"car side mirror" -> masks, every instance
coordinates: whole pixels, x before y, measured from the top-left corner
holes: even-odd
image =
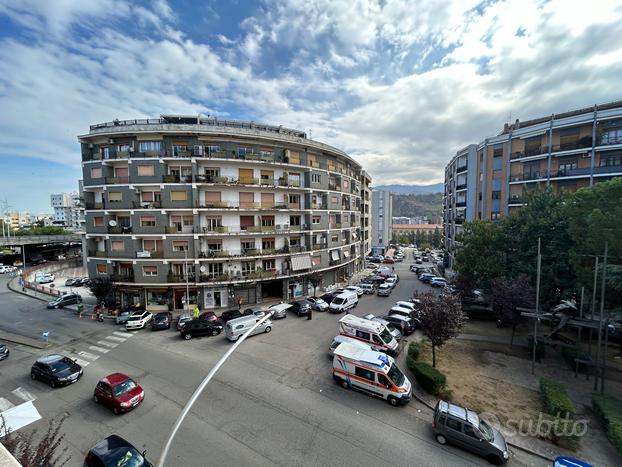
[[[142,456],[145,457],[146,455],[147,450],[146,449],[142,451]]]

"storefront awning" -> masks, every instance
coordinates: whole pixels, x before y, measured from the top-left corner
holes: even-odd
[[[311,256],[307,254],[303,255],[291,256],[292,271],[297,271],[307,269],[311,269],[312,267]]]
[[[331,253],[331,259],[334,261],[336,261],[340,259],[340,254],[339,250],[332,250]]]

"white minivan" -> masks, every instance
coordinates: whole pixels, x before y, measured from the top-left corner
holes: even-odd
[[[227,321],[225,328],[225,335],[228,340],[235,341],[255,324],[261,318],[254,315],[249,315]],[[262,333],[267,333],[271,332],[272,326],[272,322],[268,319],[256,328],[251,335],[254,335]]]
[[[331,302],[329,307],[329,311],[333,313],[340,313],[352,308],[356,307],[358,303],[358,296],[356,292],[348,291],[344,291],[335,297]]]

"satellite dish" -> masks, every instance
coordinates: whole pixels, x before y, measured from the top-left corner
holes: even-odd
[[[109,222],[109,226],[114,227],[118,226],[117,225],[117,222],[114,220],[110,220]]]
[[[201,266],[200,269],[201,272],[204,273],[205,273],[207,269],[206,266]]]

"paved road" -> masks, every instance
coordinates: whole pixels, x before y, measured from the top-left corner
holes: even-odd
[[[415,400],[405,407],[396,408],[360,393],[342,389],[332,382],[327,348],[338,329],[339,315],[316,313],[312,322],[292,315],[275,323],[273,332],[252,337],[244,343],[207,388],[179,432],[168,462],[172,466],[236,465],[309,465],[488,465],[484,460],[452,447],[440,447],[430,435],[430,412]],[[42,304],[34,303],[30,311],[17,309],[14,314],[30,313],[46,323],[65,323],[62,336],[74,329],[75,340],[61,339],[56,349],[79,357],[87,366],[82,380],[70,387],[53,390],[28,378],[29,367],[37,351],[17,351],[7,360],[1,363],[0,395],[9,403],[20,403],[15,391],[18,386],[36,398],[35,405],[46,420],[67,412],[66,433],[73,459],[70,465],[79,465],[87,449],[100,439],[116,432],[148,451],[148,457],[155,460],[176,417],[202,378],[230,345],[223,336],[182,341],[174,331],[125,333],[112,324],[65,320],[55,312],[41,310]],[[91,401],[92,391],[99,378],[115,371],[125,372],[136,378],[146,390],[145,402],[131,413],[117,417]],[[390,298],[365,296],[355,311],[356,315],[383,313],[397,300],[408,298],[419,284],[414,275],[406,270],[410,261],[395,266],[402,279]],[[544,465],[537,460],[520,454],[511,462],[515,465]],[[6,303],[23,303],[3,293],[0,297],[3,311]],[[0,327],[4,327],[12,312],[0,313]],[[39,422],[31,426],[44,426]]]

